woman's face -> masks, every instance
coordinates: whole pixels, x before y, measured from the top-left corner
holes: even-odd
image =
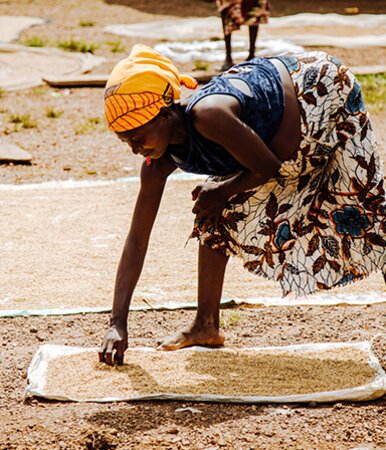
[[[130,145],[134,154],[143,156],[145,158],[158,159],[165,153],[171,141],[172,135],[172,128],[169,114],[161,111],[152,121],[138,128],[126,132],[116,133],[120,140]]]

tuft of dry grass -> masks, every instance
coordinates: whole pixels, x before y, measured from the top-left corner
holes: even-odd
[[[66,51],[78,52],[83,53],[91,53],[93,54],[98,47],[99,49],[99,45],[92,43],[88,43],[84,41],[78,41],[73,38],[72,38],[68,40],[67,39],[59,41],[57,45],[60,48]]]
[[[10,122],[16,126],[14,127],[20,126],[25,129],[37,128],[38,125],[36,120],[32,119],[29,113],[25,114],[11,114],[10,117]]]
[[[61,117],[64,111],[60,111],[56,110],[53,108],[49,108],[47,109],[45,114],[47,118],[51,118],[55,119]]]
[[[104,128],[105,122],[99,117],[90,117],[80,124],[75,130],[75,134],[78,135],[86,134],[90,133],[94,131],[102,131]]]
[[[91,20],[80,20],[79,22],[79,26],[82,27],[91,27],[95,26],[95,22]]]

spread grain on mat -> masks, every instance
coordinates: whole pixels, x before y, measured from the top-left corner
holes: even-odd
[[[235,349],[227,349],[207,351],[186,350],[173,352],[153,352],[130,349],[126,355],[126,363],[120,367],[110,367],[97,362],[97,353],[88,352],[54,359],[49,364],[45,390],[47,395],[65,395],[73,399],[83,400],[107,397],[128,397],[162,393],[189,394],[206,394],[232,396],[278,396],[311,393],[351,388],[369,383],[375,378],[376,370],[369,365],[368,353],[359,349],[346,347],[321,351],[302,351]]]
[[[111,367],[98,363],[96,353],[88,352],[57,358],[49,362],[45,391],[47,395],[62,395],[81,400],[108,397],[126,397],[164,393],[187,394],[206,394],[232,396],[276,396],[311,393],[351,388],[369,383],[375,378],[376,370],[369,366],[368,355],[365,351],[354,348],[340,348],[330,350],[316,351],[229,349],[206,351],[185,350],[174,352],[154,352],[132,349],[127,351],[125,364],[120,367]]]

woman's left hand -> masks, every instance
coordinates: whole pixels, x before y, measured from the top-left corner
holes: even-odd
[[[196,187],[192,192],[192,200],[195,201],[192,211],[196,216],[197,221],[204,232],[211,226],[214,226],[216,230],[219,225],[219,221],[223,210],[227,202],[227,198],[223,191],[220,183],[212,182],[206,182],[196,186]]]

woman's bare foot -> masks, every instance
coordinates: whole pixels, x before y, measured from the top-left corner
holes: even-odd
[[[193,326],[184,331],[178,333],[170,338],[166,338],[158,347],[157,350],[172,351],[196,345],[215,348],[220,347],[224,344],[225,338],[224,334],[215,327],[199,327],[193,325]]]
[[[234,64],[235,63],[231,60],[229,61],[225,60],[224,64],[220,67],[216,67],[215,70],[218,72],[224,72],[230,69]]]

